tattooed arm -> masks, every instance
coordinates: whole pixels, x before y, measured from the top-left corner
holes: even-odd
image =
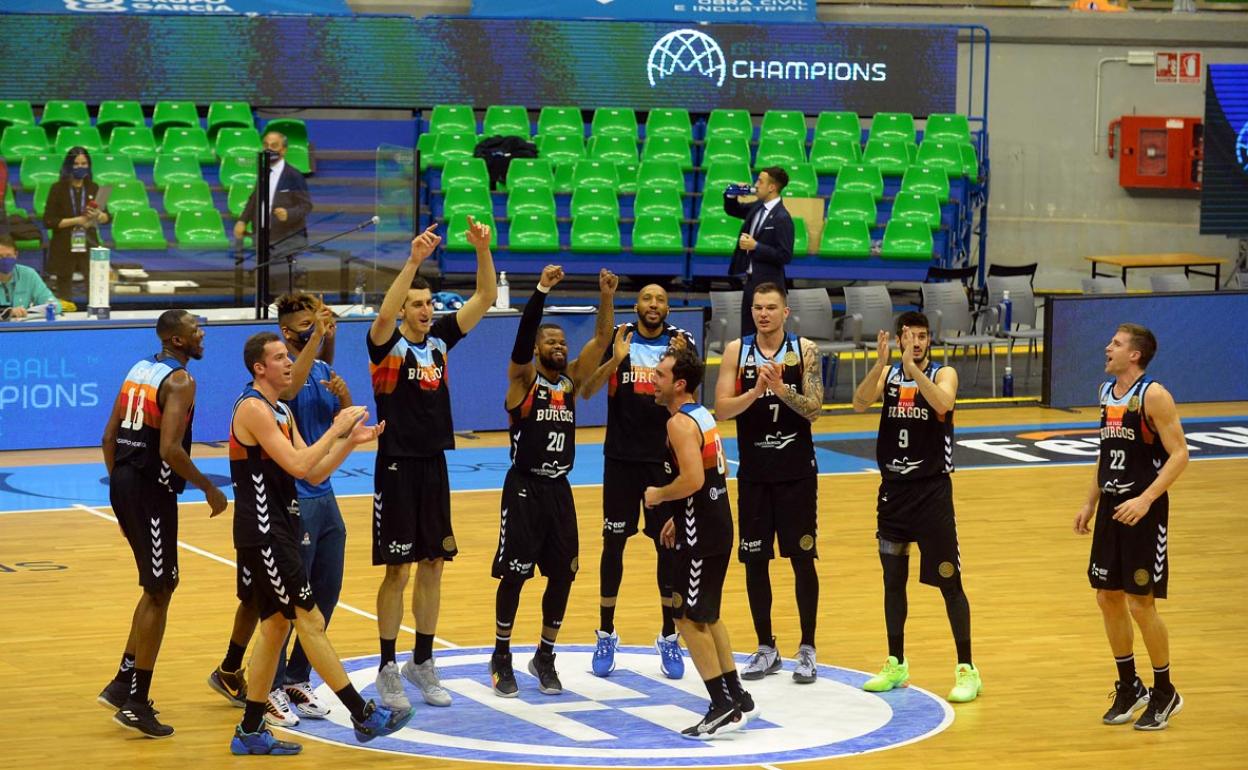
[[[824,390],[821,373],[821,364],[817,345],[808,339],[799,338],[803,367],[803,381],[801,394],[786,387],[780,388],[776,394],[784,403],[805,418],[813,422],[820,416],[822,407]]]

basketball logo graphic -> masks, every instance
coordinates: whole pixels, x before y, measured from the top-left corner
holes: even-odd
[[[726,64],[724,54],[718,43],[708,35],[700,31],[691,29],[679,29],[665,35],[656,42],[649,55],[647,66],[647,75],[651,86],[655,88],[660,80],[679,72],[687,73],[696,70],[700,75],[714,80],[717,87],[722,86],[726,76]]]

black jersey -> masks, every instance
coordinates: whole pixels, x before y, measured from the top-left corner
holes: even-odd
[[[298,546],[300,526],[295,479],[277,464],[260,445],[244,445],[234,434],[232,417],[229,441],[230,470],[235,492],[233,535],[236,548],[263,546],[277,540]],[[269,410],[286,439],[293,441],[294,418],[288,406],[283,402],[271,403],[249,383],[234,405],[232,415],[246,399],[257,399]]]
[[[375,346],[370,335],[367,341],[371,376],[378,420],[385,420],[388,428],[379,439],[379,455],[387,457],[429,457],[454,448],[454,439],[447,371],[449,350],[465,336],[458,325],[457,314],[453,313],[436,318],[425,340],[419,344],[407,340],[397,328],[386,343]]]
[[[565,477],[573,467],[575,455],[575,409],[574,386],[570,378],[562,374],[555,383],[538,374],[525,397],[517,407],[508,410],[510,421],[509,427],[512,463],[517,470],[532,475],[552,479]]]
[[[907,379],[900,364],[894,364],[887,377],[877,441],[877,462],[884,480],[913,480],[953,473],[953,409],[940,416],[928,403],[913,380]],[[930,361],[923,373],[934,381],[942,365]]]
[[[160,456],[160,435],[163,412],[159,399],[160,387],[170,375],[186,368],[176,359],[153,356],[139,361],[129,370],[119,392],[118,401],[122,408],[122,415],[115,442],[114,464],[137,468],[144,476],[165,486],[175,493],[181,493],[185,487],[185,480],[178,476]],[[192,439],[192,427],[194,408],[193,402],[187,413],[182,445],[189,455]]]
[[[1150,426],[1144,407],[1145,393],[1153,381],[1142,376],[1119,398],[1114,395],[1115,379],[1101,385],[1099,396],[1101,407],[1100,434],[1100,449],[1097,478],[1098,485],[1105,494],[1137,496],[1151,485],[1169,456],[1155,430]]]
[[[769,482],[793,480],[817,475],[811,422],[796,412],[769,389],[736,417],[739,458],[738,478],[747,481]],[[742,337],[737,369],[736,394],[746,393],[756,385],[759,365],[767,362],[781,364],[783,368],[782,380],[785,387],[802,395],[804,371],[799,339],[796,334],[786,333],[783,343],[773,356],[764,355],[758,347],[755,334]]]
[[[701,438],[700,453],[705,476],[702,487],[683,501],[677,500],[671,504],[672,512],[676,519],[676,548],[687,552],[696,557],[730,554],[733,549],[733,527],[726,480],[727,467],[721,439],[715,419],[702,404],[687,403],[671,419],[691,418],[699,429]],[[668,450],[674,472],[679,473],[679,460],[669,446]]]
[[[603,451],[605,457],[626,461],[661,463],[665,455],[666,423],[669,416],[667,409],[654,403],[653,375],[662,356],[675,338],[681,337],[690,349],[697,348],[690,333],[667,323],[656,338],[649,339],[642,336],[635,321],[616,327],[615,335],[633,335],[628,354],[610,378],[608,385],[607,425]],[[609,348],[604,354],[604,362],[609,361],[614,352]]]

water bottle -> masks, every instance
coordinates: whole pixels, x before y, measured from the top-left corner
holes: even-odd
[[[366,298],[365,297],[365,288],[363,279],[362,278],[355,288],[354,299],[354,303],[357,307],[356,312],[362,314],[364,310]]]
[[[736,197],[756,195],[757,191],[756,187],[752,185],[732,184],[727,188],[726,193],[729,197]]]
[[[55,321],[58,309],[59,309],[59,301],[53,296],[48,302],[45,309],[45,317],[47,321]]]
[[[1014,384],[1012,371],[1012,367],[1006,365],[1002,383],[1002,397],[1010,398],[1014,396]]]
[[[497,287],[497,294],[495,303],[495,307],[501,309],[510,309],[510,293],[509,284],[505,271],[500,271]]]
[[[1004,290],[1002,294],[1001,306],[1002,310],[1002,314],[1003,332],[1008,333],[1012,328],[1012,303],[1009,290]]]

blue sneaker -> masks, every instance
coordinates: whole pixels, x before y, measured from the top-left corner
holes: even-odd
[[[254,733],[247,733],[243,731],[242,726],[238,724],[230,746],[233,755],[295,755],[301,752],[302,746],[296,743],[278,740],[268,729],[262,726],[261,731]]]
[[[616,632],[607,633],[600,630],[596,630],[597,641],[592,660],[592,673],[599,677],[607,677],[615,668],[615,654],[619,644],[619,638]]]
[[[360,743],[365,743],[375,738],[389,735],[403,728],[411,720],[414,710],[410,707],[400,710],[392,710],[383,706],[378,706],[371,699],[365,707],[365,718],[362,722],[352,717],[356,738]]]
[[[682,679],[685,668],[682,651],[678,639],[678,633],[667,636],[660,635],[656,638],[655,647],[660,656],[660,667],[664,676],[670,679]]]

